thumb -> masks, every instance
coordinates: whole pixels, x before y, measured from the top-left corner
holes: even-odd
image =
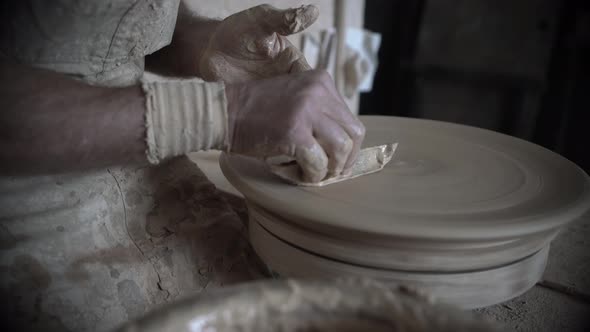
[[[302,31],[308,27],[316,21],[319,15],[319,9],[314,5],[307,5],[296,8],[284,9],[278,9],[268,4],[264,4],[252,8],[248,10],[253,14],[258,22],[262,23],[264,28],[269,32],[275,32],[283,36],[294,34]]]
[[[319,182],[326,177],[328,170],[328,157],[323,149],[314,139],[308,146],[309,147],[301,146],[296,148],[295,153],[295,158],[300,168],[302,173],[301,175],[303,182]]]

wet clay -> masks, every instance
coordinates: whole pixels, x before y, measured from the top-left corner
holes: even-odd
[[[235,156],[221,155],[220,164],[224,175],[245,197],[249,204],[250,240],[258,254],[276,272],[285,277],[329,277],[345,275],[369,276],[390,283],[410,284],[429,290],[433,295],[464,308],[474,308],[496,304],[519,295],[534,285],[542,276],[550,244],[561,227],[582,217],[590,208],[590,180],[584,172],[566,159],[539,146],[508,136],[477,128],[436,121],[393,117],[360,116],[367,130],[365,141],[367,146],[389,141],[399,142],[394,158],[379,172],[321,187],[295,186],[287,184],[269,170],[263,162]]]
[[[472,242],[487,240],[507,240],[556,229],[580,217],[590,209],[590,178],[579,168],[568,160],[537,145],[505,135],[477,128],[436,121],[394,117],[360,116],[367,129],[364,145],[373,146],[387,141],[399,143],[394,159],[379,172],[318,188],[287,185],[267,168],[264,162],[234,155],[221,155],[220,164],[224,175],[250,201],[280,216],[291,216],[292,222],[320,231],[329,226],[338,230],[383,236],[404,237],[419,239],[462,240]]]

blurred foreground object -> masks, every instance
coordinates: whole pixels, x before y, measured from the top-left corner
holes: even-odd
[[[489,325],[476,319],[469,314],[444,305],[436,304],[416,292],[400,287],[392,289],[376,282],[364,279],[348,279],[333,281],[301,281],[289,280],[256,282],[208,292],[176,303],[154,312],[122,328],[118,332],[151,331],[189,332],[256,331],[395,331],[419,332],[434,331],[497,331]]]

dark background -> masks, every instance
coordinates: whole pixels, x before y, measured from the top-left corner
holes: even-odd
[[[590,0],[412,0],[366,0],[365,29],[382,33],[382,43],[379,55],[379,65],[372,91],[361,96],[360,114],[380,114],[434,119],[471,125],[498,131],[537,143],[563,155],[590,173],[590,159],[587,152],[590,141],[590,12]]]

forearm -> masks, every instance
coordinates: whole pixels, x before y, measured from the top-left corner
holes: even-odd
[[[180,77],[201,77],[199,70],[199,63],[201,56],[206,48],[213,33],[220,21],[196,16],[181,3],[174,34],[171,44],[156,52],[146,57],[146,69],[162,75]]]
[[[57,73],[7,64],[0,64],[0,172],[7,174],[51,173],[80,170],[107,166],[113,164],[145,161],[145,99],[141,88],[137,86],[126,88],[107,88],[90,86]]]

